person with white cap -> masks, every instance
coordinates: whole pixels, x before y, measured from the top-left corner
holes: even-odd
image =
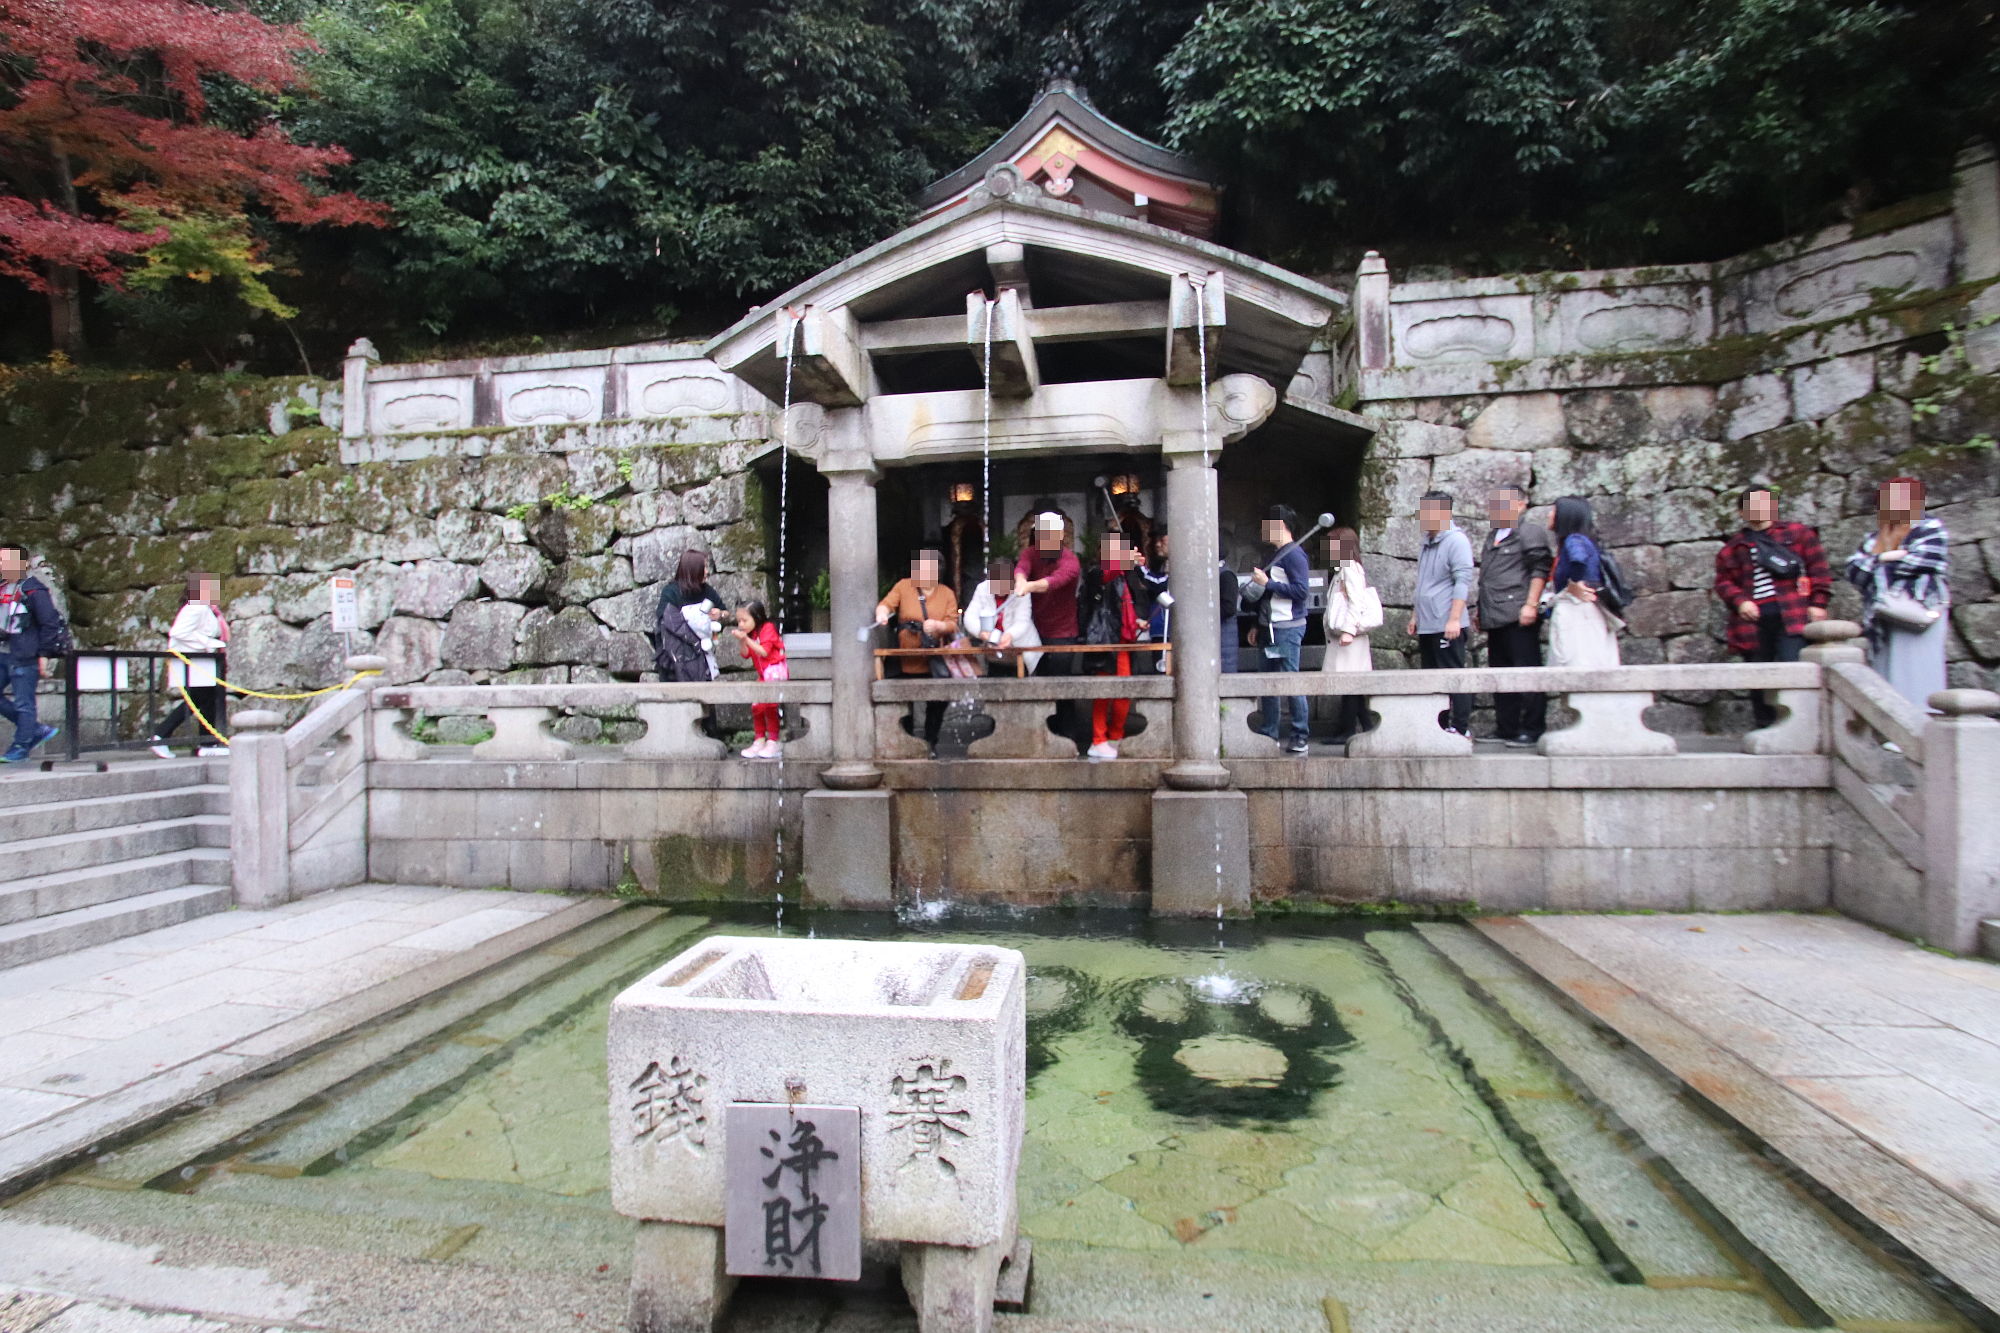
[[[1013,597],[1032,597],[1032,616],[1043,647],[1077,644],[1079,639],[1078,593],[1082,570],[1079,559],[1065,540],[1069,522],[1060,510],[1050,505],[1036,515],[1033,544],[1016,563]],[[1067,677],[1076,674],[1076,653],[1045,652],[1035,670],[1036,676]],[[1060,733],[1084,747],[1074,701],[1062,700],[1055,707]]]

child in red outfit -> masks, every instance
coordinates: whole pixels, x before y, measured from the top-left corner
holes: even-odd
[[[752,601],[738,607],[733,631],[745,655],[755,667],[760,681],[787,680],[789,675],[783,642],[776,626],[770,620],[763,602]],[[781,706],[776,703],[757,703],[751,709],[755,740],[740,754],[746,759],[776,759],[781,757]]]

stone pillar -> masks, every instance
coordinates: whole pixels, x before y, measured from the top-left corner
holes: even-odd
[[[1175,763],[1163,774],[1168,786],[1180,790],[1214,790],[1228,786],[1229,772],[1219,761],[1221,740],[1219,682],[1220,647],[1217,478],[1213,454],[1204,459],[1198,435],[1194,440],[1175,439],[1170,450],[1163,446],[1167,465],[1167,518],[1173,544],[1170,573],[1174,708],[1173,731]]]
[[[1801,652],[1801,660],[1817,663],[1824,669],[1843,662],[1865,665],[1866,653],[1860,642],[1862,630],[1858,623],[1842,620],[1830,619],[1806,624],[1802,633],[1808,644]],[[1815,752],[1835,755],[1832,731],[1834,713],[1829,700],[1829,686],[1824,679],[1820,688],[1821,701],[1818,710],[1818,730],[1815,739]]]
[[[366,436],[370,429],[367,383],[370,370],[379,360],[379,354],[370,340],[364,337],[356,340],[349,348],[344,361],[343,371],[342,434],[348,437]]]
[[[248,908],[272,908],[290,900],[289,812],[289,777],[283,715],[273,711],[255,709],[238,712],[232,719],[229,774],[231,873],[235,904]]]
[[[1923,931],[1926,942],[1965,954],[1978,954],[1981,920],[2000,916],[2000,821],[1993,816],[2000,806],[2000,696],[1985,690],[1950,689],[1929,695],[1928,705],[1938,712],[1924,728],[1922,767],[1925,857]]]
[[[1220,431],[1168,431],[1161,445],[1167,468],[1167,516],[1174,547],[1171,569],[1174,710],[1173,717],[1174,763],[1162,774],[1166,786],[1152,797],[1151,908],[1158,915],[1246,914],[1250,900],[1247,797],[1229,789],[1230,771],[1220,762],[1221,740],[1217,474],[1213,464],[1224,439]],[[1208,408],[1205,394],[1197,410]]]
[[[847,908],[886,909],[892,905],[893,844],[892,793],[881,788],[882,772],[875,764],[872,689],[874,666],[871,641],[858,632],[872,621],[878,597],[877,511],[874,484],[879,474],[864,450],[829,451],[819,465],[829,484],[829,566],[831,635],[832,763],[821,775],[827,790],[808,792],[804,799],[804,876],[808,893],[816,903]]]
[[[1955,278],[1960,282],[1982,281],[2000,276],[2000,169],[1992,144],[1980,139],[1967,144],[1957,156],[1954,179],[1954,214],[1958,235],[1958,270]]]
[[[1363,370],[1381,370],[1391,365],[1390,323],[1390,281],[1386,263],[1379,253],[1371,250],[1365,254],[1357,270],[1352,307],[1359,368]]]
[[[875,672],[871,641],[858,635],[861,627],[872,624],[878,597],[877,507],[874,485],[880,474],[869,461],[841,466],[830,456],[819,468],[829,483],[829,567],[831,636],[830,655],[834,763],[824,776],[827,786],[844,791],[879,787],[882,774],[875,766],[871,690]]]
[[[1957,231],[1956,282],[1984,282],[2000,276],[2000,169],[1992,143],[1975,139],[1958,154],[1954,179],[1954,218]],[[2000,313],[2000,289],[1989,287],[1974,297],[1967,312],[1970,326],[1964,332],[1964,351],[1974,370],[1985,375],[2000,372],[2000,324],[1979,325],[1980,318]]]

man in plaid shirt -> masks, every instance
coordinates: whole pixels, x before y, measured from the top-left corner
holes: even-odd
[[[1729,610],[1727,646],[1750,662],[1799,661],[1806,622],[1825,618],[1832,591],[1832,578],[1818,533],[1811,526],[1777,519],[1776,495],[1769,488],[1752,486],[1743,493],[1739,507],[1744,527],[1723,546],[1716,556],[1714,590]],[[1753,719],[1758,728],[1774,724],[1778,714],[1764,691],[1752,692]]]

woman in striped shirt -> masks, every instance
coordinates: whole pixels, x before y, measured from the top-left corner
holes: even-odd
[[[1919,709],[1928,710],[1928,695],[1946,688],[1947,613],[1949,609],[1948,534],[1941,520],[1923,514],[1924,485],[1914,477],[1894,477],[1882,483],[1878,492],[1878,529],[1865,537],[1845,566],[1848,579],[1863,596],[1863,625],[1869,640],[1871,665]],[[1906,628],[1877,613],[1885,598],[1895,595],[1906,596],[1933,612],[1927,628]]]

